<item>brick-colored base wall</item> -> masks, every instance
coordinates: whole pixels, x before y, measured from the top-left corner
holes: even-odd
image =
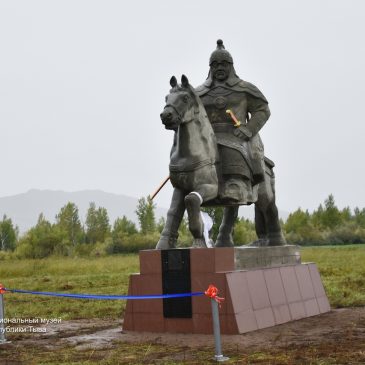
[[[219,290],[219,295],[225,298],[220,310],[221,334],[239,334],[321,314],[330,311],[330,306],[316,265],[312,263],[284,266],[272,268],[262,268],[246,270],[234,270],[234,255],[233,248],[217,248],[213,249],[191,249],[191,282],[192,292],[205,291],[209,284],[214,284]],[[123,329],[129,331],[147,332],[202,333],[209,334],[213,332],[210,299],[205,296],[192,297],[192,318],[163,318],[163,299],[141,300],[128,300],[125,313]],[[157,250],[140,251],[140,263],[141,273],[130,275],[129,295],[139,295],[158,294],[162,293],[161,253]]]

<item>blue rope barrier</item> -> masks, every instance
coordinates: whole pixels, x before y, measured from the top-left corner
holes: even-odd
[[[151,299],[162,299],[177,298],[186,297],[199,296],[204,295],[204,292],[181,293],[175,294],[150,295],[135,296],[125,295],[105,295],[83,294],[69,294],[65,293],[45,292],[32,291],[16,289],[2,288],[7,292],[24,294],[41,295],[58,297],[62,297],[78,299],[83,299],[106,300],[128,300]]]

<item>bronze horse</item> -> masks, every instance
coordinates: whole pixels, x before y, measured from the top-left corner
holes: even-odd
[[[212,205],[227,205],[220,201],[218,196],[220,179],[219,168],[219,157],[215,135],[202,102],[184,74],[181,78],[181,85],[177,84],[177,79],[173,76],[170,80],[171,89],[166,98],[166,105],[160,116],[165,128],[175,131],[174,140],[170,155],[170,179],[174,189],[171,204],[167,216],[166,223],[156,249],[167,249],[176,247],[178,230],[186,208],[188,214],[189,228],[194,238],[193,247],[207,247],[203,233],[204,228],[200,210],[201,206]],[[279,245],[285,243],[279,224],[275,200],[273,166],[267,163],[271,160],[266,159],[266,172],[265,181],[254,187],[253,201],[256,205],[256,229],[259,239],[256,244],[263,245]],[[234,222],[237,216],[238,208],[237,203],[237,209],[227,208],[220,229],[220,237],[230,237],[224,242],[215,246],[232,246],[233,242],[231,238]]]

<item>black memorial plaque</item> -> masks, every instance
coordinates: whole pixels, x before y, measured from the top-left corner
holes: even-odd
[[[190,259],[190,249],[170,249],[161,251],[162,267],[162,280],[163,294],[191,293]],[[163,312],[165,318],[192,318],[192,301],[191,297],[184,297],[180,298],[175,298],[163,299]]]

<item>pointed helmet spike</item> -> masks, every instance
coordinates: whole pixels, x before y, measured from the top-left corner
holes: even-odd
[[[219,39],[217,41],[217,49],[225,49],[224,45],[223,44],[223,40]]]
[[[219,39],[217,41],[217,46],[215,51],[211,54],[209,62],[209,65],[216,61],[219,62],[226,61],[229,63],[233,64],[233,59],[229,52],[225,50],[225,48],[223,44],[223,40]]]

